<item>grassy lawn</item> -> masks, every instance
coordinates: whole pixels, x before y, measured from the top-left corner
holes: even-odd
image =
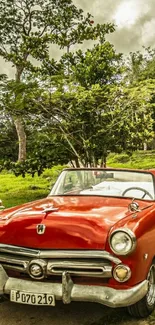
[[[9,207],[18,205],[27,202],[39,199],[47,196],[49,193],[52,186],[63,167],[61,166],[57,166],[55,167],[54,167],[50,170],[46,170],[43,175],[39,177],[37,176],[36,175],[33,179],[32,177],[28,175],[24,178],[21,176],[16,177],[16,176],[11,173],[1,173],[0,176],[0,198],[3,202],[4,207]]]
[[[125,153],[119,154],[115,154],[113,153],[109,154],[107,161],[107,166],[111,167],[122,168],[127,168],[146,169],[155,168],[155,151],[136,151],[138,152],[134,152],[132,155],[128,155]]]
[[[49,191],[48,186],[49,185],[46,179],[36,177],[32,178],[33,177],[28,176],[25,178],[20,177],[22,176],[16,177],[11,174],[7,174],[3,175],[0,175],[0,199],[2,200],[5,207],[9,207],[21,204],[22,203],[33,200],[38,199],[47,195]]]

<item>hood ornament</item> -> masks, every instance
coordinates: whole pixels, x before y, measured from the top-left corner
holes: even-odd
[[[36,228],[37,230],[37,234],[41,235],[45,233],[46,227],[44,224],[38,224]]]
[[[139,208],[139,204],[136,202],[129,204],[129,207],[128,208],[130,212],[139,212],[140,211]]]
[[[51,206],[44,208],[45,209],[41,212],[44,213],[55,212],[59,210],[59,208],[57,208],[52,205]]]
[[[139,204],[133,200],[136,200],[133,198],[132,202],[129,204],[128,209],[130,212],[139,212],[142,210],[139,208]]]

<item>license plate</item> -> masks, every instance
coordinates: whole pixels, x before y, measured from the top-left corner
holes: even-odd
[[[37,293],[27,292],[23,291],[11,290],[10,297],[10,301],[23,304],[36,305],[46,305],[55,306],[55,299],[54,295],[52,295],[44,293]]]

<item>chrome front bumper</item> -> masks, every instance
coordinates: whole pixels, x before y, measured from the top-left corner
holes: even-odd
[[[94,302],[102,304],[112,308],[130,306],[143,298],[146,294],[148,290],[148,281],[146,280],[141,283],[130,289],[124,290],[117,290],[107,287],[98,286],[90,285],[80,285],[74,284],[68,272],[63,272],[62,277],[62,283],[54,283],[29,280],[22,280],[14,278],[8,277],[3,267],[0,264],[0,295],[10,294],[11,290],[16,290],[35,293],[45,293],[49,294],[54,295],[56,300],[62,300],[64,304],[68,304],[72,301],[81,301]]]

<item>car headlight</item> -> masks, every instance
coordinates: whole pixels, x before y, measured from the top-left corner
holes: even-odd
[[[135,249],[136,245],[136,237],[134,233],[129,229],[125,228],[121,228],[116,230],[110,235],[109,241],[110,247],[115,254],[120,255],[127,255],[131,253]]]

